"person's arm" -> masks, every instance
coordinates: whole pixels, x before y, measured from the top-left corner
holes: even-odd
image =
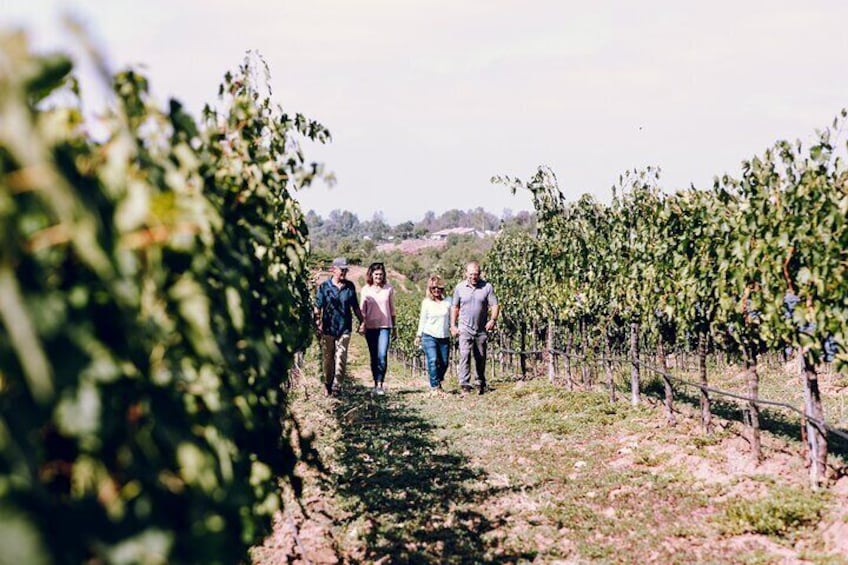
[[[500,306],[497,297],[491,284],[487,282],[488,292],[487,300],[489,305],[489,318],[485,325],[485,329],[487,332],[491,332],[495,326],[500,312]]]
[[[493,304],[490,309],[490,317],[485,326],[487,333],[493,330],[495,326],[500,312],[500,308],[499,304]]]
[[[425,307],[426,301],[422,300],[419,317],[418,325],[415,338],[414,343],[416,347],[420,347],[422,337],[423,333],[424,324],[426,315],[425,314]]]
[[[363,287],[360,293],[360,299],[358,303],[361,315],[356,317],[359,319],[360,325],[358,329],[361,334],[364,331],[365,327],[364,321],[368,315],[369,307],[369,302],[366,298],[367,290],[368,286]]]
[[[459,334],[459,330],[457,324],[460,308],[458,304],[455,305],[450,308],[450,332],[453,336],[457,336]]]
[[[397,340],[397,331],[396,314],[394,302],[394,288],[390,288],[388,305],[388,309],[391,321],[392,333],[392,337]]]
[[[317,334],[321,337],[323,330],[322,324],[323,316],[323,310],[324,300],[322,292],[319,286],[316,296],[314,311],[314,324]]]
[[[355,300],[353,302],[353,313],[359,321],[359,325],[364,326],[365,322],[365,316],[362,315],[362,308],[359,307],[359,302]],[[354,296],[356,296],[356,290],[353,290]]]

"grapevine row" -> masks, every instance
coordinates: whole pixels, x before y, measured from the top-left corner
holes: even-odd
[[[98,120],[96,137],[89,132],[70,59],[62,55],[35,55],[23,33],[0,38],[0,405],[0,537],[4,562],[235,562],[245,559],[247,549],[270,530],[272,516],[281,503],[277,477],[293,478],[295,455],[285,414],[285,385],[294,352],[309,343],[308,243],[304,218],[291,192],[319,177],[321,168],[305,162],[298,139],[327,140],[328,134],[320,124],[284,113],[270,102],[260,77],[268,73],[260,58],[249,56],[237,72],[225,75],[216,108],[207,107],[198,123],[174,99],[164,112],[152,100],[146,78],[132,70],[101,78],[115,91],[110,110]]]
[[[838,371],[848,367],[848,175],[845,165],[846,145],[839,137],[847,118],[844,110],[829,128],[820,131],[810,147],[780,140],[762,154],[743,163],[740,179],[723,174],[708,191],[691,188],[666,195],[660,188],[658,169],[628,172],[618,180],[610,205],[601,204],[588,195],[567,204],[551,170],[542,166],[528,182],[500,176],[492,181],[531,192],[539,226],[535,236],[515,231],[502,233],[487,258],[486,269],[504,304],[504,330],[517,337],[531,325],[568,328],[568,342],[577,342],[601,355],[649,347],[662,365],[669,347],[698,351],[701,384],[707,386],[705,358],[710,348],[739,355],[746,367],[747,398],[758,398],[758,359],[768,352],[794,351],[803,359],[803,382],[811,481],[816,486],[825,480],[828,447],[825,429],[815,423],[824,421],[818,371],[823,361],[833,361]],[[749,403],[752,451],[759,459],[758,404]],[[639,366],[632,363],[631,402],[640,402]],[[710,397],[703,390],[701,398],[704,427],[710,430]],[[665,378],[668,422],[674,422],[671,383]]]

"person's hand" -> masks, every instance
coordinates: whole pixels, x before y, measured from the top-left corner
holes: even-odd
[[[416,336],[414,340],[414,345],[416,348],[420,348],[421,346],[421,338],[420,336]]]
[[[494,328],[497,322],[493,319],[491,319],[486,323],[485,328],[487,332],[491,332]]]
[[[458,327],[454,325],[450,327],[450,332],[452,336],[457,337],[459,334],[460,333]]]
[[[322,326],[320,323],[316,323],[318,324],[315,324],[315,329],[316,333],[319,338],[322,337],[323,333]]]
[[[365,334],[365,323],[362,321],[360,321],[358,326],[358,330],[357,330],[359,334]]]

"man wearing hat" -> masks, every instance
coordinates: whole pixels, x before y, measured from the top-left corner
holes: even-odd
[[[347,279],[348,264],[344,256],[333,259],[331,277],[318,286],[315,304],[315,321],[322,348],[324,381],[327,396],[332,396],[334,383],[339,383],[345,373],[349,345],[352,329],[352,315],[356,315],[361,329],[363,316],[357,299],[355,285]]]

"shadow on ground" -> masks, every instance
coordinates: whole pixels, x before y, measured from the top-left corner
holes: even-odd
[[[340,459],[343,469],[341,476],[336,477],[338,494],[346,501],[348,527],[361,528],[359,535],[365,540],[364,554],[359,556],[363,562],[400,563],[502,563],[533,559],[536,555],[528,553],[510,555],[497,547],[497,536],[486,536],[504,524],[491,522],[479,509],[501,489],[490,486],[482,470],[474,469],[462,454],[451,451],[446,443],[438,440],[435,427],[422,417],[413,403],[421,392],[393,391],[385,396],[373,396],[365,387],[355,386],[346,391],[335,405],[334,411],[342,430],[343,446]]]

